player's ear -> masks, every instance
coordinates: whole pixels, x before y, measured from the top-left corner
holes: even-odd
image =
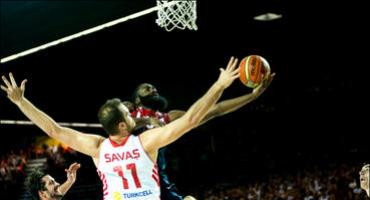
[[[118,129],[121,130],[127,130],[127,128],[128,128],[126,123],[124,122],[120,122],[118,125]]]
[[[137,96],[135,99],[134,103],[136,104],[134,105],[139,105],[140,103],[140,98]]]
[[[42,198],[47,198],[46,194],[42,191],[38,191],[39,197]]]

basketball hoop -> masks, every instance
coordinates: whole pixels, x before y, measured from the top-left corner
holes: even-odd
[[[176,0],[172,1],[164,0],[157,0],[158,12],[157,11],[158,17],[156,23],[161,27],[168,31],[171,31],[176,28],[183,30],[187,28],[190,30],[197,30],[196,20],[197,16],[196,9],[196,0]]]
[[[104,29],[127,21],[157,11],[158,17],[156,23],[161,27],[168,31],[171,31],[176,28],[183,30],[187,28],[190,30],[197,30],[196,19],[197,18],[196,7],[197,0],[157,0],[157,6],[126,16],[120,18],[76,33],[47,43],[12,55],[5,57],[0,59],[0,63],[5,63],[39,51],[44,50],[50,47],[55,46],[74,39],[96,32]]]

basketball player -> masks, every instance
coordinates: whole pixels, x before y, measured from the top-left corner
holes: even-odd
[[[167,105],[167,101],[165,97],[161,96],[156,88],[152,85],[148,83],[143,83],[138,86],[135,90],[133,95],[133,99],[134,105],[130,102],[126,101],[125,103],[130,106],[130,110],[135,109],[132,113],[133,117],[139,118],[146,117],[154,117],[158,119],[164,123],[176,120],[180,117],[186,113],[182,110],[172,110],[166,114],[160,112],[166,109]],[[239,97],[223,101],[218,103],[212,108],[203,121],[204,122],[213,118],[219,116],[232,112],[240,108],[254,100],[258,98],[267,88],[273,79],[275,73],[271,74],[266,74],[262,83],[257,87],[253,91],[253,92]]]
[[[370,168],[370,164],[365,164],[362,168],[360,172],[359,171],[360,179],[360,185],[363,190],[365,190],[366,193],[369,198],[370,196],[370,186],[369,182],[370,178],[370,172],[369,174]]]
[[[185,111],[181,110],[173,110],[168,113],[160,112],[166,109],[167,105],[167,101],[165,97],[161,96],[156,88],[152,85],[148,83],[138,85],[134,92],[132,101],[134,105],[129,102],[125,102],[130,109],[132,117],[139,119],[147,117],[152,117],[157,119],[157,121],[151,120],[156,124],[151,124],[153,128],[161,124],[163,125],[175,120],[185,114]],[[239,97],[223,101],[216,104],[208,113],[201,123],[203,123],[215,117],[223,115],[234,111],[240,108],[259,97],[269,85],[275,75],[266,74],[261,85],[254,89],[253,92]],[[181,195],[173,183],[170,182],[165,170],[166,169],[165,152],[165,148],[161,148],[159,151],[157,163],[159,171],[161,190],[161,200],[179,200],[183,199]],[[192,196],[185,196],[184,200],[190,199]]]
[[[222,94],[225,89],[239,76],[238,69],[236,69],[237,60],[232,57],[227,65],[226,69],[220,69],[220,74],[218,79],[211,87],[204,96],[194,103],[184,115],[176,120],[162,127],[147,130],[138,136],[131,135],[130,133],[135,126],[135,122],[131,117],[129,111],[119,99],[113,99],[109,100],[99,109],[98,116],[99,120],[109,137],[105,138],[99,135],[87,134],[65,127],[60,126],[54,120],[34,106],[24,95],[26,80],[23,80],[20,87],[18,87],[13,75],[9,74],[10,82],[5,76],[1,76],[6,86],[1,85],[1,89],[5,91],[9,99],[33,122],[49,136],[92,158],[98,170],[98,172],[103,184],[103,191],[104,199],[118,199],[147,200],[160,199],[160,190],[158,173],[155,161],[157,160],[158,150],[163,147],[175,141],[187,132],[199,125],[202,120],[208,112],[215,104]]]
[[[67,180],[61,185],[57,182],[49,175],[44,173],[39,169],[32,172],[29,176],[26,183],[29,191],[33,199],[38,200],[58,200],[62,199],[64,195],[68,192],[72,185],[75,183],[77,175],[77,171],[80,167],[80,164],[76,163],[72,163],[69,168],[65,170],[67,174]]]

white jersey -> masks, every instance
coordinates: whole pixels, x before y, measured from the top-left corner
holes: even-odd
[[[156,200],[160,199],[160,192],[159,177],[156,164],[151,160],[144,150],[139,137],[138,136],[130,135],[121,144],[117,144],[109,139],[105,139],[101,145],[98,166],[98,172],[103,184],[104,199],[111,200],[123,200],[127,199],[134,200]]]

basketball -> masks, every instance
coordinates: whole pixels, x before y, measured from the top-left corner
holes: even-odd
[[[270,72],[270,67],[268,62],[263,57],[256,55],[251,55],[249,56],[248,56],[243,59],[242,60],[239,65],[239,70],[240,74],[239,78],[242,83],[248,87],[253,88],[255,88],[260,84],[267,72]]]

